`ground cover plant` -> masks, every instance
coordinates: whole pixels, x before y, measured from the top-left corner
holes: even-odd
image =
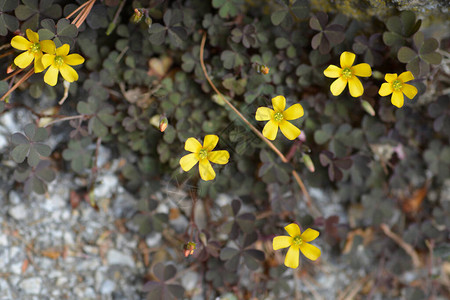
[[[445,1],[432,1],[429,6],[399,1],[256,0],[126,1],[0,0],[0,62],[2,72],[0,114],[14,112],[18,118],[28,118],[22,131],[11,134],[7,151],[1,153],[3,178],[23,192],[45,194],[58,174],[68,173],[79,181],[74,190],[96,208],[95,191],[102,168],[111,168],[113,163],[99,166],[98,155],[104,146],[119,163],[116,171],[122,185],[136,197],[137,214],[131,216],[129,230],[138,230],[143,239],[152,234],[162,235],[158,246],[142,254],[149,275],[142,279],[142,293],[149,299],[298,299],[302,297],[318,299],[442,299],[449,297],[450,115],[448,32]],[[190,289],[184,283],[184,273],[194,271],[199,278]],[[185,192],[180,199],[172,199],[168,185]],[[164,203],[156,201],[157,192],[169,199]]]

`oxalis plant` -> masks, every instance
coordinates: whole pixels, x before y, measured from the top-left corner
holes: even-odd
[[[23,185],[24,193],[48,194],[59,172],[72,172],[85,186],[67,186],[74,193],[85,198],[97,209],[96,188],[103,173],[113,169],[124,187],[138,199],[128,230],[135,230],[144,238],[150,234],[161,236],[160,243],[150,250],[143,241],[136,253],[143,261],[148,275],[143,290],[149,299],[176,299],[198,297],[298,299],[321,293],[317,278],[325,278],[325,266],[331,264],[363,274],[356,287],[342,288],[339,297],[394,297],[401,294],[410,299],[422,299],[427,295],[445,294],[444,267],[448,264],[448,179],[450,175],[450,145],[447,84],[449,54],[439,46],[449,42],[445,34],[441,43],[419,31],[422,23],[412,11],[400,11],[388,0],[363,5],[357,1],[212,1],[51,1],[0,1],[1,61],[4,79],[0,84],[0,114],[20,113],[27,120],[22,132],[12,133],[5,171]],[[198,273],[194,288],[186,291],[181,284],[192,271]],[[116,163],[101,163],[102,148],[109,148]],[[414,270],[418,284],[400,281],[402,275]],[[337,297],[334,291],[324,291],[324,298]],[[223,193],[233,197],[224,203]],[[373,18],[361,18],[361,11]]]

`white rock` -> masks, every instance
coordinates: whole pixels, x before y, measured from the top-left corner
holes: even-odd
[[[19,204],[19,205],[12,207],[8,210],[10,216],[17,220],[22,220],[27,218],[27,207],[23,204]]]
[[[151,235],[150,233],[146,239],[147,246],[151,248],[160,245],[162,237],[162,234],[158,232],[152,232]]]
[[[193,290],[195,287],[198,281],[198,274],[197,272],[189,271],[190,272],[186,272],[185,275],[183,275],[181,280],[182,284],[187,291]]]
[[[4,234],[0,232],[0,246],[8,246],[8,242],[7,235]]]
[[[110,294],[114,291],[116,285],[115,282],[112,281],[108,279],[102,283],[100,290],[100,293],[105,295]]]
[[[40,290],[41,290],[42,280],[41,278],[37,277],[31,277],[33,278],[28,278],[19,283],[19,287],[27,294],[39,294]]]
[[[133,258],[129,255],[118,251],[119,250],[112,249],[108,251],[107,256],[107,260],[109,265],[124,265],[129,266],[133,269],[135,267],[135,263]]]
[[[9,194],[9,202],[12,204],[16,205],[20,203],[21,201],[21,199],[19,195],[16,191],[11,191]]]

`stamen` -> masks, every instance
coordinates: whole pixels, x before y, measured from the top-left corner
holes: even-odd
[[[35,43],[30,47],[30,51],[33,53],[36,53],[41,51],[41,47],[39,43]]]
[[[276,122],[281,122],[284,118],[283,114],[280,112],[276,112],[273,117]]]
[[[208,151],[205,149],[201,149],[198,154],[199,158],[202,159],[206,159],[208,156]]]
[[[55,56],[54,62],[55,60],[55,64],[57,67],[61,67],[64,62],[63,58],[60,56]]]
[[[398,80],[395,80],[394,82],[393,80],[392,87],[395,91],[401,90],[403,86],[403,85],[402,81]]]
[[[300,246],[302,243],[303,242],[301,237],[299,236],[297,236],[293,238],[293,244],[297,246]]]
[[[350,68],[344,68],[342,71],[342,76],[346,79],[350,79],[352,76],[352,72]]]

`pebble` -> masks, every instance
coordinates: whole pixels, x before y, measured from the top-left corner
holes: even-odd
[[[116,285],[115,282],[112,281],[108,279],[102,283],[100,290],[101,294],[106,295],[111,294],[114,290]]]
[[[17,220],[23,220],[27,218],[27,206],[26,208],[25,204],[20,204],[10,208],[8,212],[10,216]]]
[[[135,263],[133,258],[129,255],[123,253],[115,249],[110,249],[107,254],[107,261],[109,265],[124,265],[133,268],[135,267]]]
[[[41,290],[42,280],[40,277],[34,277],[25,279],[21,282],[20,281],[19,287],[27,294],[31,294],[29,295],[35,294],[39,294],[40,290]]]

